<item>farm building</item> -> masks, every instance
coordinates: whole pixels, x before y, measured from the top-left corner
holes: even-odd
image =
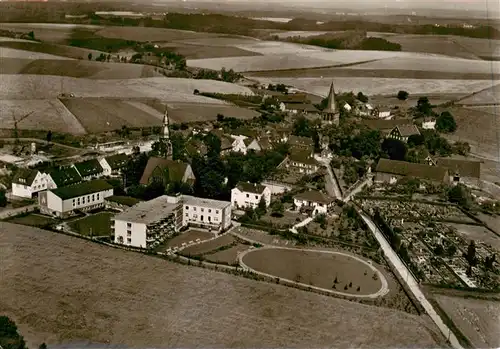
[[[266,204],[266,208],[270,205],[271,199],[271,190],[263,185],[245,182],[240,182],[231,191],[231,204],[233,208],[256,208],[263,199]]]
[[[51,181],[50,177],[45,173],[32,169],[20,169],[15,175],[12,181],[12,195],[19,197],[28,198],[32,198],[33,195],[48,188],[48,185]]]
[[[120,175],[122,169],[127,163],[129,159],[126,154],[120,153],[122,154],[117,154],[99,159],[100,164],[103,169],[103,175],[107,176],[116,175]]]
[[[397,126],[389,133],[388,138],[396,139],[405,142],[407,142],[409,137],[413,135],[420,135],[420,132],[417,127],[413,124],[406,124],[402,125]]]
[[[329,210],[333,207],[334,202],[334,198],[331,197],[319,191],[314,190],[310,190],[305,192],[297,194],[293,197],[295,207],[300,210],[310,210],[312,216],[319,214],[327,214]]]
[[[72,166],[77,170],[78,174],[82,177],[83,180],[88,180],[100,177],[104,175],[104,170],[103,168],[97,159],[91,159],[82,162],[76,163]]]
[[[46,214],[62,218],[71,216],[75,210],[86,211],[98,208],[103,207],[105,198],[113,195],[113,188],[110,184],[103,180],[94,180],[60,188],[44,191],[39,194],[39,200],[40,212]]]
[[[310,115],[315,116],[320,114],[320,112],[314,105],[307,103],[285,103],[284,111],[294,114]]]
[[[448,169],[451,183],[460,183],[471,186],[476,187],[480,187],[481,167],[481,161],[473,161],[460,159],[446,158],[439,157],[435,159],[436,165]]]
[[[169,183],[180,182],[190,184],[194,184],[195,178],[194,174],[190,165],[184,162],[155,157],[150,157],[140,180],[140,184],[147,185],[153,182],[162,182],[166,187]]]
[[[113,241],[118,244],[124,244],[130,246],[142,248],[149,248],[160,242],[166,237],[176,232],[180,231],[183,225],[182,212],[182,205],[178,197],[167,196],[165,195],[152,200],[141,202],[131,207],[116,215],[112,221],[112,225],[114,233],[114,237]]]
[[[408,177],[426,180],[436,183],[449,183],[449,173],[446,168],[437,166],[431,166],[424,164],[413,163],[402,161],[391,160],[382,158],[378,163],[375,170],[375,174],[374,183],[387,183],[392,184],[397,182],[401,178]]]

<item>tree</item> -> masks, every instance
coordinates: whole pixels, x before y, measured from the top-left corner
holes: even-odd
[[[450,189],[448,190],[447,195],[448,201],[452,203],[455,203],[464,208],[468,208],[470,204],[471,200],[471,196],[468,188],[461,184],[457,184]]]
[[[27,35],[31,40],[35,40],[35,35],[33,31],[30,31]]]
[[[364,103],[367,103],[369,100],[369,98],[360,91],[359,93],[358,91],[357,98],[358,100]]]
[[[0,188],[0,207],[3,207],[7,206],[7,202],[8,203],[6,195],[5,190]]]
[[[451,244],[447,247],[446,252],[446,254],[450,257],[454,256],[457,250],[457,246],[456,248],[455,244]]]
[[[89,61],[92,60],[93,55],[91,54],[93,53],[89,53],[88,56],[87,55]]]
[[[293,125],[293,129],[292,133],[297,136],[308,137],[312,137],[312,133],[313,129],[310,121],[304,117],[300,115],[295,121]]]
[[[194,90],[193,94],[197,95],[201,93],[200,92],[198,89],[194,89]]]
[[[52,132],[49,130],[47,133],[46,137],[47,143],[51,143],[52,137]]]
[[[471,148],[468,142],[464,142],[458,141],[454,143],[452,147],[454,153],[464,156],[466,156],[470,153],[471,149]]]
[[[391,160],[398,160],[402,161],[405,159],[407,151],[407,147],[405,143],[399,140],[390,138],[385,138],[382,144],[382,150],[388,155]]]
[[[173,149],[169,149],[170,145],[165,139],[161,138],[160,139],[152,144],[152,149],[150,153],[151,156],[166,158],[168,155],[172,150]]]
[[[422,145],[425,143],[425,138],[423,135],[419,134],[409,135],[407,143],[409,147],[414,147]]]
[[[409,95],[410,94],[406,91],[402,90],[400,90],[397,95],[397,98],[400,100],[404,100],[408,99]]]
[[[453,116],[450,112],[446,111],[445,111],[440,114],[436,121],[436,129],[440,132],[446,133],[450,133],[454,132],[457,128],[456,122]]]
[[[43,344],[40,344],[39,349],[47,349],[47,345],[45,343],[41,343]]]
[[[429,97],[420,97],[417,102],[417,110],[419,113],[427,116],[432,114],[432,106],[428,98]]]
[[[24,339],[18,332],[18,328],[14,322],[6,316],[0,316],[0,347],[4,349],[27,349]]]

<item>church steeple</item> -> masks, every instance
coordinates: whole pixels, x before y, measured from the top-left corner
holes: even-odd
[[[327,99],[327,105],[326,107],[323,111],[323,121],[337,125],[339,124],[339,116],[340,116],[336,106],[335,93],[334,85],[333,81],[332,81]]]
[[[165,109],[163,120],[163,132],[161,137],[161,141],[165,144],[165,153],[162,155],[167,159],[172,159],[172,146],[170,138],[169,124],[168,111],[166,106]]]

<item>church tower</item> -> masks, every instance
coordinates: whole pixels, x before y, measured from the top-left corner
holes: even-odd
[[[166,106],[163,121],[163,130],[161,138],[161,140],[165,145],[165,152],[163,155],[164,158],[172,160],[172,146],[170,138],[169,124],[168,111]]]
[[[334,84],[332,80],[328,96],[327,105],[327,106],[323,111],[323,121],[325,122],[332,123],[336,125],[339,125],[339,119],[340,115],[338,111],[336,106],[335,95]]]

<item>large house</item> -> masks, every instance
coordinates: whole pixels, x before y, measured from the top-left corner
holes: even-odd
[[[294,114],[310,115],[314,116],[318,115],[322,112],[319,110],[313,105],[309,103],[284,103],[284,110],[288,112]]]
[[[12,195],[19,197],[28,198],[32,198],[34,194],[47,189],[50,188],[50,184],[51,180],[49,175],[34,169],[20,169],[15,175],[12,181]]]
[[[436,165],[448,169],[451,183],[460,183],[471,186],[476,187],[480,187],[481,167],[481,161],[473,161],[461,159],[439,157],[434,159]]]
[[[293,197],[295,207],[299,210],[310,210],[312,215],[314,216],[318,214],[328,214],[329,209],[333,207],[335,200],[334,198],[329,196],[322,192],[314,190],[309,190],[304,192],[297,194]]]
[[[297,150],[302,151],[308,151],[312,154],[314,151],[314,142],[311,138],[299,136],[291,135],[288,139],[287,143],[289,146],[291,151]]]
[[[77,171],[83,180],[88,180],[98,178],[104,175],[104,170],[103,168],[97,159],[91,159],[82,162],[76,163],[73,166]]]
[[[412,125],[414,120],[406,118],[407,119],[392,119],[388,120],[384,119],[362,119],[362,124],[372,129],[377,130],[386,135],[390,134],[391,131],[398,126],[407,125]]]
[[[166,186],[170,183],[179,182],[190,184],[194,184],[195,178],[194,174],[190,165],[186,163],[176,160],[172,160],[155,157],[149,158],[139,183],[142,185],[148,185],[156,181],[161,182]]]
[[[446,168],[438,166],[430,166],[425,164],[411,163],[409,162],[392,160],[381,158],[378,163],[375,170],[375,176],[374,181],[377,183],[387,183],[392,184],[397,182],[400,178],[407,177],[426,180],[436,183],[449,183],[449,173]]]
[[[297,172],[301,174],[310,175],[316,173],[320,168],[319,164],[315,158],[311,154],[309,151],[295,151],[290,153],[284,163],[287,168],[293,171]]]
[[[420,135],[421,134],[416,125],[412,124],[402,124],[404,125],[399,125],[397,126],[389,133],[388,138],[396,139],[405,142],[407,142],[410,136],[416,135]]]
[[[76,169],[72,167],[63,167],[61,168],[52,169],[52,170],[48,172],[48,189],[53,189],[75,184],[82,182],[82,178]]]
[[[175,232],[179,232],[183,227],[192,226],[222,232],[228,229],[231,225],[231,203],[217,200],[203,199],[186,195],[170,196],[164,195],[152,200],[139,203],[115,216],[112,224],[114,232],[114,242],[141,248],[149,248],[156,245]]]
[[[122,170],[128,162],[129,158],[126,154],[122,153],[117,154],[99,159],[100,164],[103,169],[103,175],[107,176],[116,175],[120,175]]]
[[[269,188],[260,184],[257,184],[245,182],[240,182],[231,191],[231,204],[233,208],[256,208],[263,199],[267,207],[270,205],[271,199],[271,192]]]
[[[103,180],[94,180],[59,188],[40,192],[39,199],[40,212],[46,214],[55,216],[60,218],[64,218],[72,215],[75,210],[86,211],[104,207],[104,199],[113,195],[113,188],[110,184]]]

